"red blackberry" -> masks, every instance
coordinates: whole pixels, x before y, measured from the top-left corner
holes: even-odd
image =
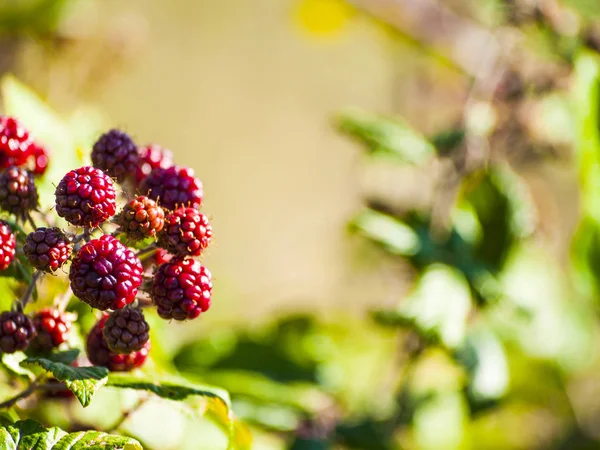
[[[210,271],[198,262],[190,258],[184,258],[178,257],[159,267],[152,284],[150,294],[153,301],[157,306],[158,315],[165,319],[174,319],[179,321],[196,318],[203,312],[209,309],[212,290],[212,284]]]
[[[128,308],[124,308],[111,313],[105,323],[103,334],[110,350],[119,354],[127,354],[136,351],[141,350],[149,339],[149,326],[145,319],[141,310]]]
[[[29,212],[38,208],[38,196],[37,191],[32,173],[24,169],[12,166],[0,174],[0,208],[16,216],[21,220],[25,220]]]
[[[29,160],[30,162],[30,167],[33,173],[40,176],[44,174],[48,168],[49,160],[48,153],[46,149],[42,146],[36,143],[32,143],[32,154]]]
[[[14,234],[8,224],[4,221],[0,220],[0,270],[6,270],[14,259],[16,251],[16,238]]]
[[[154,263],[158,265],[161,265],[170,261],[171,261],[174,256],[167,251],[161,248],[158,248],[155,253],[154,256]]]
[[[70,223],[77,226],[95,227],[115,214],[116,210],[116,196],[113,183],[110,177],[99,169],[89,166],[85,166],[67,173],[60,182],[55,190],[56,202],[56,209],[59,216],[64,218]]]
[[[27,130],[14,118],[7,116],[0,116],[0,168],[6,168],[10,166],[19,166],[24,165],[31,154],[33,150],[31,146],[32,141]]]
[[[42,227],[27,235],[25,244],[23,250],[32,266],[39,270],[47,272],[54,272],[64,264],[70,256],[72,251],[72,244],[60,228],[46,228]]]
[[[212,235],[212,228],[206,215],[193,208],[184,207],[180,207],[166,216],[164,229],[159,235],[159,244],[171,253],[181,256],[199,256],[205,248],[209,245]]]
[[[34,326],[31,320],[21,312],[4,311],[0,316],[0,350],[5,353],[13,353],[17,351],[26,349],[36,333]]]
[[[65,313],[61,313],[58,309],[46,308],[36,313],[32,319],[34,325],[38,335],[32,340],[32,347],[37,350],[47,352],[59,346],[68,340],[68,335],[72,325],[69,315]]]
[[[149,145],[144,147],[138,148],[139,159],[136,171],[136,180],[138,184],[150,174],[152,170],[160,168],[166,169],[173,165],[173,157],[171,151],[158,145]]]
[[[127,203],[121,213],[117,216],[116,221],[121,227],[120,231],[124,232],[130,238],[137,241],[150,237],[154,237],[157,233],[163,229],[165,214],[162,208],[158,206],[154,200],[144,196],[138,196]]]
[[[116,129],[112,129],[100,137],[93,146],[91,157],[94,166],[102,170],[120,182],[133,175],[137,169],[139,156],[135,144],[128,134]]]
[[[109,235],[104,235],[98,239],[91,240],[81,248],[73,260],[69,275],[73,292],[78,298],[93,307],[101,310],[112,309],[119,309],[132,302],[135,298],[142,280],[142,266],[140,261],[133,251],[122,244],[115,238]]]
[[[171,210],[175,209],[179,206],[186,206],[197,208],[201,206],[203,198],[203,186],[201,181],[194,177],[194,173],[192,169],[174,166],[166,169],[155,169],[144,179],[140,187],[141,193],[159,202],[162,207]]]
[[[119,354],[110,350],[106,341],[103,335],[103,330],[108,317],[106,314],[92,329],[88,335],[86,345],[86,350],[88,358],[92,364],[106,367],[111,371],[130,371],[143,365],[148,355],[150,347],[150,340],[146,342],[141,350],[132,352],[127,354]]]

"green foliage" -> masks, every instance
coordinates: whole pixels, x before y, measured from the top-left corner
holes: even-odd
[[[0,428],[0,448],[8,450],[32,449],[47,450],[142,450],[142,446],[135,439],[119,436],[112,436],[102,432],[92,431],[68,433],[58,428],[45,428],[40,424],[32,420],[24,420]]]

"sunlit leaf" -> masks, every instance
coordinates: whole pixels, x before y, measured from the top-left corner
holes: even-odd
[[[367,209],[354,218],[350,225],[354,229],[358,230],[361,234],[375,241],[384,247],[388,251],[393,254],[406,256],[415,255],[421,248],[419,237],[412,228],[398,220],[388,215],[373,210]]]

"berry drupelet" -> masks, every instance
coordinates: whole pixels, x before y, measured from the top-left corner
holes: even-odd
[[[120,231],[125,233],[127,237],[135,241],[146,239],[144,238],[154,237],[163,229],[165,214],[163,209],[153,200],[144,196],[138,196],[127,203],[121,213],[117,216],[115,220],[120,226]]]
[[[42,227],[27,235],[26,242],[23,248],[24,252],[32,266],[41,271],[53,273],[65,264],[72,252],[72,244],[61,229],[55,227],[49,228]]]
[[[143,365],[148,355],[150,347],[149,339],[140,350],[125,354],[119,354],[111,351],[104,337],[103,332],[108,317],[106,314],[92,329],[88,335],[86,345],[86,351],[88,358],[92,364],[100,366],[106,367],[111,371],[130,371]]]
[[[24,221],[27,217],[30,211],[37,209],[38,205],[38,196],[33,174],[24,169],[13,166],[0,173],[0,208],[7,212],[13,214],[18,218]]]
[[[14,259],[16,252],[16,239],[15,235],[12,231],[8,224],[4,221],[0,220],[0,270],[6,270]]]
[[[206,215],[193,208],[181,207],[168,214],[165,220],[165,226],[159,237],[159,244],[171,253],[180,256],[199,256],[205,248],[209,245],[212,235],[212,228]]]
[[[116,129],[112,129],[100,137],[94,145],[91,156],[94,167],[99,168],[109,175],[115,178],[118,182],[122,182],[127,178],[132,177],[137,170],[139,157],[137,148],[130,136],[124,132]]]
[[[139,185],[154,169],[158,169],[160,168],[165,169],[173,166],[173,157],[171,151],[168,150],[158,145],[149,145],[138,149],[139,158],[136,173],[136,180]]]
[[[165,319],[174,319],[179,321],[195,318],[209,309],[212,290],[212,284],[210,271],[198,262],[190,258],[175,258],[159,267],[152,284],[150,294],[152,300],[157,307],[158,314]]]
[[[27,130],[14,118],[7,116],[0,116],[0,168],[6,168],[10,166],[19,166],[24,165],[33,151],[32,145],[32,141]]]
[[[134,252],[122,244],[115,238],[109,235],[103,235],[98,239],[94,239],[82,246],[72,262],[69,275],[73,292],[78,298],[93,307],[101,310],[112,309],[119,309],[132,302],[135,298],[142,280],[142,264]]]
[[[36,330],[31,320],[21,312],[4,311],[0,316],[0,350],[5,353],[13,353],[17,351],[26,349],[29,345],[31,341],[35,336]]]
[[[124,308],[111,313],[106,320],[103,332],[104,337],[110,350],[119,354],[126,354],[140,350],[145,346],[149,339],[149,326],[145,319],[141,310],[128,308]]]
[[[60,182],[55,190],[56,202],[56,210],[59,216],[64,218],[73,225],[78,226],[95,227],[114,215],[116,211],[116,195],[112,179],[99,169],[89,166],[85,166],[67,173]]]
[[[32,154],[29,159],[30,163],[30,167],[34,175],[40,176],[44,174],[48,167],[49,162],[49,158],[47,150],[42,146],[34,142],[32,145]]]
[[[195,177],[192,169],[175,166],[165,169],[155,169],[142,182],[139,189],[142,194],[158,201],[162,207],[169,210],[173,210],[180,206],[184,206],[198,208],[201,206],[203,198],[203,186],[201,181]]]
[[[72,324],[68,313],[61,313],[58,309],[46,308],[36,313],[32,319],[34,325],[37,333],[31,344],[33,348],[40,351],[47,352],[67,341]]]

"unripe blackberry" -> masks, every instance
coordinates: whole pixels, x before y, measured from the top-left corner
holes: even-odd
[[[37,350],[47,352],[67,341],[72,324],[68,313],[61,313],[58,309],[46,308],[38,312],[33,316],[32,320],[37,333],[36,337],[32,340],[32,347]]]
[[[162,207],[171,210],[173,210],[180,206],[184,206],[198,208],[201,206],[203,198],[203,187],[202,183],[199,179],[194,177],[193,169],[174,166],[166,169],[155,169],[143,180],[139,188],[141,193],[159,202]]]
[[[103,330],[108,317],[106,314],[92,329],[88,335],[86,345],[86,351],[88,358],[92,364],[99,366],[107,367],[110,371],[130,371],[143,365],[148,355],[150,347],[149,339],[140,350],[125,354],[119,354],[110,350],[106,341],[103,335]]]
[[[36,331],[32,322],[26,315],[21,312],[4,311],[0,316],[0,350],[5,353],[13,353],[17,351],[26,349],[33,338],[35,337]]]
[[[82,246],[72,262],[69,275],[73,292],[78,298],[93,307],[101,310],[112,309],[119,309],[132,302],[135,298],[142,280],[142,264],[134,252],[110,235],[104,235],[98,239],[94,239]]]
[[[27,170],[12,166],[14,167],[10,167],[0,174],[0,208],[16,216],[21,220],[25,220],[30,211],[37,209],[38,205],[38,196],[33,174]]]
[[[138,164],[136,171],[136,180],[138,184],[150,174],[155,169],[161,168],[165,169],[173,166],[173,157],[171,151],[158,145],[151,145],[139,148],[138,149],[138,153],[139,157]]]
[[[46,148],[34,142],[32,145],[32,154],[29,159],[32,172],[36,175],[40,176],[44,174],[48,168],[49,160],[48,153]]]
[[[154,278],[150,292],[151,299],[157,307],[158,314],[165,319],[174,319],[179,321],[195,318],[209,309],[212,290],[212,284],[210,271],[198,262],[190,258],[173,258],[170,262],[160,266]]]
[[[153,200],[144,196],[138,196],[127,203],[122,211],[116,218],[116,222],[121,226],[120,231],[126,233],[127,237],[136,241],[142,240],[149,237],[154,237],[163,229],[165,214],[163,209]]]
[[[60,182],[55,190],[56,202],[56,210],[59,216],[65,218],[70,224],[78,226],[95,227],[114,215],[116,211],[116,196],[112,179],[99,169],[89,166],[85,166],[67,173]]]
[[[212,235],[212,228],[206,215],[193,208],[180,207],[166,215],[164,230],[159,235],[159,245],[167,250],[171,253],[180,256],[199,256],[205,248],[209,245]]]
[[[28,234],[26,240],[23,250],[32,266],[39,270],[53,273],[65,264],[72,252],[72,245],[70,241],[62,231],[61,229],[55,227],[51,228],[47,228],[41,227]]]
[[[6,270],[14,259],[16,251],[16,239],[15,235],[12,231],[8,224],[4,221],[0,220],[0,270]]]
[[[103,334],[110,350],[119,354],[126,354],[143,349],[149,338],[149,326],[145,319],[141,310],[128,308],[124,308],[113,312],[109,315],[105,323]]]
[[[33,150],[31,146],[32,142],[30,138],[29,133],[16,119],[8,116],[0,116],[0,168],[6,168],[10,166],[19,166],[24,165],[31,154]]]
[[[128,134],[116,129],[112,129],[100,137],[94,145],[91,156],[94,167],[99,168],[120,182],[133,175],[138,167],[138,162],[139,158],[136,146]]]

